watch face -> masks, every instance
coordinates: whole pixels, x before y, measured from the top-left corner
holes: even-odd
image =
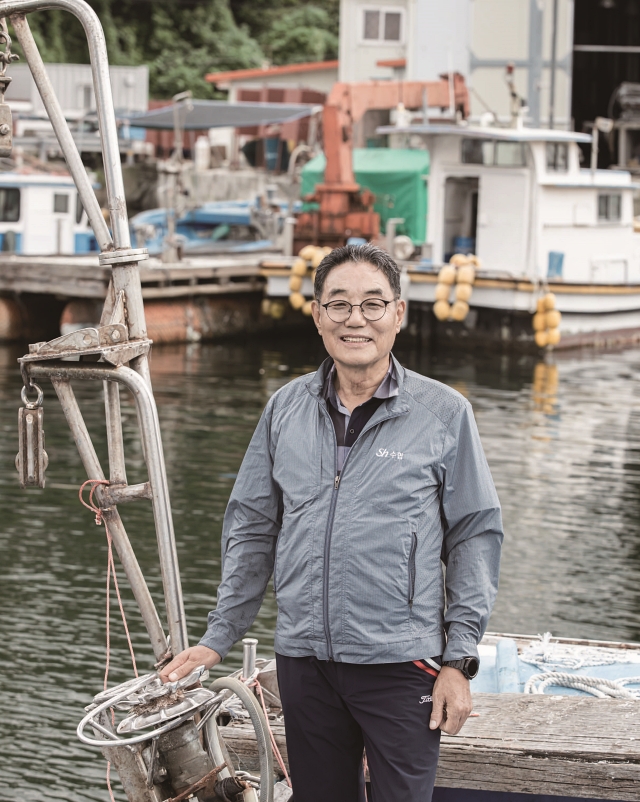
[[[479,662],[475,657],[465,658],[465,672],[469,679],[472,679],[476,677],[479,671]]]

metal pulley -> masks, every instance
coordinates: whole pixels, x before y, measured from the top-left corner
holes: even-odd
[[[31,387],[37,390],[37,400],[31,403],[28,399],[26,386],[22,388],[21,395],[24,406],[19,409],[18,425],[19,433],[19,449],[15,461],[19,476],[21,487],[35,486],[45,488],[45,472],[48,465],[48,456],[45,450],[42,403],[43,399],[43,390],[37,385],[32,383]]]
[[[12,140],[13,126],[11,109],[4,99],[5,93],[12,79],[6,72],[8,65],[19,59],[18,55],[11,52],[12,39],[9,35],[5,18],[0,18],[0,46],[4,46],[4,50],[0,50],[0,157],[10,157],[12,152]]]

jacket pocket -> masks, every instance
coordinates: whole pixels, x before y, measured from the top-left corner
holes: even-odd
[[[273,590],[274,594],[277,594],[277,575],[278,557],[278,553],[279,537],[276,543],[276,547],[274,560],[273,575]]]
[[[417,540],[417,536],[416,532],[412,532],[412,538],[411,547],[408,564],[408,574],[409,578],[408,585],[408,603],[411,608],[413,605],[415,592],[416,570],[416,560]]]

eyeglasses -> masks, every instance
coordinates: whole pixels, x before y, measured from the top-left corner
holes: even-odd
[[[354,308],[359,307],[364,318],[368,321],[373,322],[379,320],[384,316],[387,306],[394,301],[379,299],[368,299],[359,304],[352,304],[343,300],[335,300],[321,305],[326,311],[329,318],[334,322],[339,323],[346,322],[350,317]]]

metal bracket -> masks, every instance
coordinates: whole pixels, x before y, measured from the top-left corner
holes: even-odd
[[[29,353],[20,359],[20,363],[25,363],[51,359],[58,359],[96,354],[101,356],[109,363],[117,366],[124,364],[136,357],[148,352],[152,343],[149,339],[129,341],[129,337],[127,327],[120,323],[115,323],[97,328],[89,328],[81,329],[47,342],[36,343],[29,346]]]
[[[45,471],[48,465],[48,456],[45,450],[44,443],[43,410],[41,406],[34,404],[26,404],[28,405],[19,409],[19,450],[15,460],[15,464],[18,471],[21,487],[33,486],[45,488]],[[41,391],[39,391],[39,402],[41,395]]]
[[[99,264],[102,266],[118,266],[124,264],[128,264],[145,260],[149,258],[149,254],[146,248],[129,248],[125,249],[119,249],[112,251],[104,252],[99,255]]]

